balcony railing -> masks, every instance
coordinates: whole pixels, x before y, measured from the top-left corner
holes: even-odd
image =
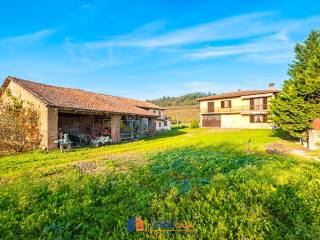
[[[212,112],[223,113],[240,112],[258,111],[267,111],[268,109],[267,105],[250,105],[248,106],[233,106],[230,108],[228,108],[214,107],[214,111],[210,110],[211,111],[207,111],[208,113]]]

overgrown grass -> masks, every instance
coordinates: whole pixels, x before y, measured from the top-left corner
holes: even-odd
[[[0,237],[10,239],[20,238],[25,239],[41,238],[58,239],[138,239],[148,237],[148,233],[128,233],[126,227],[127,218],[138,216],[150,224],[154,221],[185,222],[193,223],[193,233],[163,233],[163,238],[190,239],[320,239],[320,163],[316,161],[297,159],[285,156],[267,155],[263,152],[266,144],[282,141],[269,130],[230,130],[188,129],[184,128],[139,142],[94,149],[81,149],[66,153],[53,152],[47,153],[35,152],[0,158],[1,181],[0,190]],[[97,164],[99,171],[92,173],[81,173],[72,165],[80,161],[93,162]],[[249,137],[252,141],[253,154],[248,156],[246,152]]]

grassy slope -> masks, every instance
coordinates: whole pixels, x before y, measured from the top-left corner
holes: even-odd
[[[174,238],[242,238],[305,238],[314,239],[320,237],[320,166],[319,162],[288,157],[262,154],[266,144],[281,141],[268,130],[243,130],[177,129],[156,138],[132,143],[93,149],[81,149],[66,153],[53,152],[47,153],[35,152],[0,158],[0,236],[30,238],[36,236],[66,238],[112,238],[117,239],[140,238],[143,234],[127,234],[126,229],[126,220],[132,216],[140,216],[148,222],[152,219],[191,222],[194,226],[195,233],[187,235],[175,235]],[[73,164],[78,161],[91,161],[97,164],[97,174],[83,174],[74,169]],[[252,141],[252,148],[255,153],[248,158],[246,151],[249,137]]]

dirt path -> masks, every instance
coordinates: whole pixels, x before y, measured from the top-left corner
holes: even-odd
[[[266,148],[266,152],[272,154],[276,154],[285,155],[285,154],[298,156],[313,160],[319,160],[320,162],[320,156],[312,156],[310,155],[308,150],[300,149],[302,148],[296,147],[297,148],[287,146],[281,143],[275,143],[268,145]]]

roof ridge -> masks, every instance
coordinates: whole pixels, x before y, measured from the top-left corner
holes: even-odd
[[[255,89],[257,90],[245,90],[229,92],[221,93],[214,95],[203,97],[196,99],[197,101],[214,99],[227,98],[237,97],[242,96],[256,95],[270,93],[274,93],[279,92],[279,90],[273,89],[259,89],[261,90]]]
[[[11,76],[9,76],[4,80],[3,86],[6,87],[11,81],[15,83],[23,88],[40,101],[48,107],[69,109],[89,111],[100,112],[105,112],[127,114],[156,117],[157,115],[145,109],[137,104],[135,104],[134,100],[131,100],[119,97],[113,97],[103,94],[92,92],[87,91],[79,89],[59,87],[46,84],[39,83],[28,80],[26,80]]]
[[[21,81],[22,81],[31,83],[41,85],[47,87],[51,87],[60,89],[64,89],[80,91],[87,93],[93,94],[97,94],[99,95],[113,97],[122,99],[126,99],[136,101],[145,103],[154,105],[155,106],[158,108],[162,108],[161,107],[149,102],[132,98],[129,98],[117,96],[109,94],[107,94],[96,92],[88,91],[83,89],[67,87],[58,86],[47,84],[36,82],[29,80],[27,80],[12,76],[11,76],[6,77],[12,80]]]
[[[243,90],[231,91],[227,92],[219,93],[215,95],[211,95],[214,96],[223,94],[234,93],[239,92],[239,93],[243,92],[252,91],[264,91],[269,89],[251,89],[253,90],[248,89],[247,90]]]
[[[50,103],[33,91],[31,91],[31,90],[27,88],[26,90],[32,95],[41,101],[46,105],[50,105]],[[25,80],[11,76],[9,76],[6,78],[14,81],[17,82],[17,83],[20,87],[25,88],[25,86],[22,86],[20,83],[19,85],[19,81],[21,81],[34,83],[36,83],[28,80]],[[46,84],[40,84],[40,83],[38,84],[46,86],[44,85]]]

